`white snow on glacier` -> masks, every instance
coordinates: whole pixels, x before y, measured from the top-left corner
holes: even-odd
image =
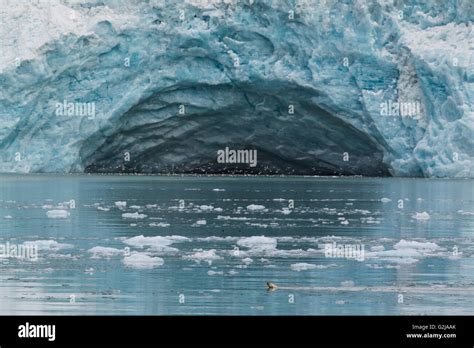
[[[432,1],[412,0],[333,1],[313,0],[188,0],[184,1],[156,0],[131,2],[123,0],[42,0],[28,1],[0,0],[0,172],[199,172],[216,173],[236,170],[216,162],[216,151],[226,148],[258,150],[258,166],[248,169],[257,172],[309,174],[351,174],[440,177],[473,177],[474,136],[474,3],[469,0]],[[408,103],[420,105],[416,115],[387,115],[380,111],[389,100],[391,104]],[[77,106],[70,115],[58,114],[58,103]],[[94,114],[78,115],[78,106],[94,104]],[[123,161],[127,152],[131,161]]]

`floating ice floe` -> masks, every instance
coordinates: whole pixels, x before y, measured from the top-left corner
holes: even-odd
[[[200,210],[207,211],[211,211],[215,208],[211,205],[200,205],[199,208]]]
[[[265,307],[263,306],[250,306],[251,309],[261,311],[265,309]],[[250,0],[249,3],[252,4],[253,0]]]
[[[125,208],[127,206],[127,202],[125,201],[117,201],[114,203],[116,207],[121,208]]]
[[[60,243],[54,240],[36,240],[34,241],[27,241],[23,243],[23,245],[28,246],[36,247],[41,250],[47,250],[56,251],[56,250],[72,248],[73,246],[69,244]]]
[[[268,224],[256,223],[247,223],[249,222],[245,223],[250,226],[256,227],[267,228],[268,226]]]
[[[247,257],[247,258],[242,259],[242,262],[247,265],[251,264],[252,262],[253,264],[253,260],[252,259]]]
[[[215,188],[211,191],[220,192],[227,191],[225,189]]]
[[[206,225],[207,223],[208,222],[204,219],[201,219],[201,220],[196,221],[196,225]]]
[[[291,265],[290,264],[290,268],[295,271],[311,270],[316,269],[320,269],[318,270],[333,268],[338,267],[338,265],[333,263],[329,264],[318,264],[300,263],[296,263]]]
[[[137,205],[132,205],[131,204],[130,209],[133,209],[138,210],[142,208],[141,206]]]
[[[439,247],[436,243],[431,242],[427,242],[409,241],[403,239],[394,245],[395,250],[396,249],[411,249],[427,251],[432,251],[440,249],[440,245]]]
[[[122,218],[135,219],[143,219],[147,217],[147,215],[146,214],[142,214],[137,212],[133,213],[124,213],[122,214]]]
[[[382,204],[383,203],[387,203],[393,201],[390,199],[385,197],[381,199]]]
[[[241,239],[237,241],[237,245],[245,247],[250,249],[265,250],[271,250],[276,249],[277,245],[277,239],[263,236],[253,236],[251,237],[246,237]]]
[[[344,225],[348,225],[349,223],[349,221],[347,220],[342,220],[344,221],[339,222]]]
[[[359,213],[363,215],[366,215],[371,213],[371,211],[363,209],[355,209],[354,211],[355,213]]]
[[[319,242],[326,242],[339,241],[343,240],[343,237],[339,236],[329,235],[327,236],[323,236],[316,239]],[[308,238],[307,236],[306,238]]]
[[[399,249],[385,250],[366,253],[366,257],[388,258],[420,258],[424,255],[423,254],[417,250],[408,248],[404,249]]]
[[[238,217],[224,216],[218,215],[217,218],[219,220],[228,220],[241,221],[245,221],[252,220],[251,218],[247,217]]]
[[[298,237],[286,236],[282,236],[280,237],[276,237],[276,238],[278,242],[289,243],[298,243],[305,242],[314,243],[318,241],[319,241],[319,239],[314,237]]]
[[[400,269],[400,265],[394,265],[388,264],[388,265],[370,264],[365,265],[369,268],[376,269]]]
[[[220,260],[224,258],[216,254],[216,250],[214,249],[207,250],[199,249],[194,249],[194,253],[193,254],[185,255],[184,254],[183,259],[192,260],[196,262],[200,262],[202,261],[207,262],[211,265],[213,261]]]
[[[90,267],[91,268],[86,268],[84,271],[84,273],[92,275],[94,272],[94,268]]]
[[[4,216],[4,219],[12,219],[12,216],[11,215],[8,215]]]
[[[70,214],[69,213],[67,210],[50,210],[46,212],[47,217],[51,219],[64,219],[68,218]]]
[[[318,249],[309,248],[305,250],[303,249],[268,249],[264,250],[256,249],[251,249],[246,253],[250,255],[260,256],[262,255],[271,257],[290,258],[305,258],[318,256],[324,253],[324,250]]]
[[[223,271],[217,271],[210,270],[206,273],[210,276],[217,275],[223,275]]]
[[[227,237],[213,236],[210,236],[206,237],[202,237],[196,238],[197,241],[214,242],[229,242],[236,241],[240,239],[240,237],[226,236]]]
[[[366,217],[364,217],[360,218],[360,219],[362,223],[373,224],[380,224],[380,220],[375,219],[377,218],[370,217],[364,218]]]
[[[457,213],[461,215],[474,215],[474,212],[465,211],[461,210],[458,210]]]
[[[123,262],[126,266],[133,268],[142,269],[149,269],[153,268],[158,267],[164,264],[164,260],[159,257],[152,257],[145,253],[137,253],[130,254],[130,256],[124,257]]]
[[[160,227],[165,228],[163,227],[168,227],[171,225],[168,223],[159,222],[157,223],[153,222],[148,225],[151,227]]]
[[[121,255],[125,252],[122,250],[116,248],[108,247],[97,246],[88,250],[88,252],[92,254],[91,258],[111,258],[115,256]]]
[[[342,287],[354,287],[355,283],[354,285],[354,281],[350,280],[345,280],[347,281],[342,281],[341,284]]]
[[[67,254],[53,252],[49,254],[48,253],[48,258],[52,259],[71,260],[77,260],[81,257],[77,255]]]
[[[418,220],[425,221],[430,219],[430,215],[426,212],[416,212],[413,216],[412,214],[412,218]]]
[[[441,249],[436,243],[428,242],[408,241],[403,239],[394,245],[394,249],[390,250],[371,251],[365,253],[365,257],[369,259],[372,258],[378,259],[399,264],[409,264],[417,262],[422,258],[435,255],[435,252]]]
[[[141,235],[126,239],[123,242],[128,245],[140,248],[150,247],[158,251],[166,251],[168,246],[174,243],[180,242],[189,241],[189,238],[181,236],[160,236],[146,237]],[[173,251],[177,249],[173,249]]]
[[[111,209],[109,208],[99,206],[97,206],[97,210],[102,211],[108,211]]]
[[[261,205],[251,204],[246,207],[247,210],[252,211],[260,211],[265,209],[265,206]]]
[[[306,263],[294,263],[296,264],[291,264],[290,267],[293,270],[298,272],[306,270],[310,270],[318,268],[315,266],[317,265]]]

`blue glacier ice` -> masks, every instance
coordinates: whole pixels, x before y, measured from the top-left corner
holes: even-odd
[[[470,0],[429,1],[269,0],[156,0],[131,2],[123,0],[98,1],[46,0],[25,1],[3,0],[0,12],[0,172],[128,172],[159,173],[171,171],[213,173],[242,171],[259,173],[373,175],[440,177],[473,177],[474,136],[474,3]],[[258,150],[258,165],[254,168],[237,168],[216,163],[216,152],[226,147]],[[94,105],[94,115],[60,115],[57,107],[61,104]],[[417,105],[416,115],[386,114],[380,110],[389,102],[393,105]]]

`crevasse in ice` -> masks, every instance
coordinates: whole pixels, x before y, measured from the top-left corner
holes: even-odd
[[[387,175],[438,177],[472,177],[474,148],[474,37],[472,29],[474,4],[471,0],[433,1],[414,1],[206,0],[129,2],[124,0],[96,1],[23,1],[1,0],[0,17],[0,172],[229,172],[237,169],[216,162],[216,152],[222,148],[258,150],[258,165],[241,170],[263,173]]]

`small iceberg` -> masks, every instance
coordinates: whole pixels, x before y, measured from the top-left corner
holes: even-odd
[[[123,259],[123,263],[127,266],[132,268],[143,269],[149,269],[153,268],[158,267],[164,264],[164,260],[159,257],[152,257],[144,253],[139,253],[137,252]]]
[[[70,214],[69,213],[67,210],[50,210],[46,212],[47,217],[51,219],[64,219],[68,218]]]
[[[143,219],[147,217],[147,215],[145,214],[141,214],[137,212],[133,213],[124,213],[122,214],[122,218],[135,219]]]
[[[265,208],[265,206],[261,205],[251,204],[246,207],[247,210],[252,211],[257,211],[264,210]]]
[[[430,215],[426,212],[417,212],[416,214],[412,215],[412,217],[413,219],[425,221],[430,219]]]
[[[127,206],[127,202],[125,201],[117,201],[116,203],[115,201],[115,206],[119,208],[125,208]]]
[[[290,268],[293,270],[298,272],[306,270],[312,270],[317,268],[317,266],[313,264],[305,263],[294,263],[296,264],[291,264]]]

